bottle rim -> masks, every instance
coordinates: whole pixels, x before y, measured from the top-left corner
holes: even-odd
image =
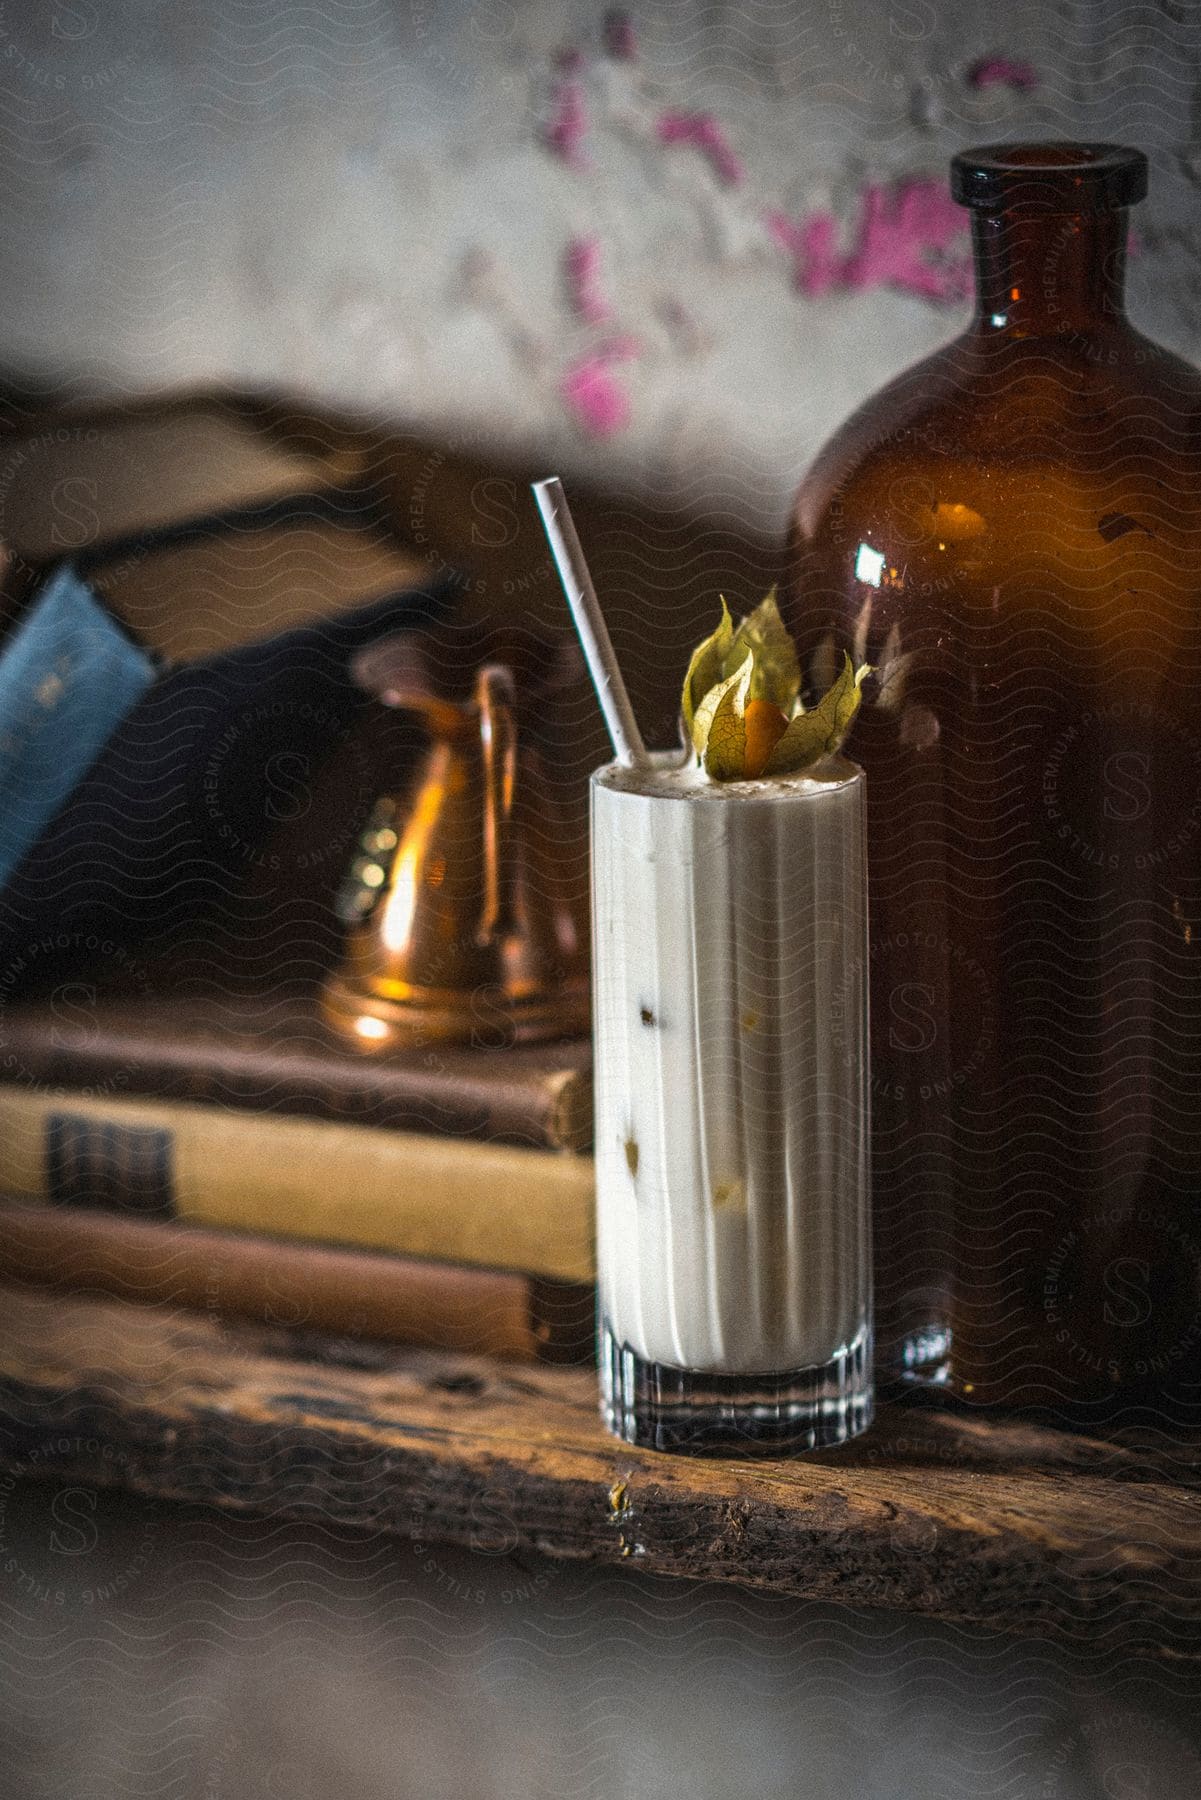
[[[1017,208],[1059,213],[1107,210],[1132,205],[1146,197],[1149,167],[1144,152],[1121,144],[1062,141],[992,143],[960,151],[952,157],[950,183],[952,199],[974,210],[1004,212]]]

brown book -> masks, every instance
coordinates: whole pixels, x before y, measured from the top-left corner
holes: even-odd
[[[193,661],[244,643],[267,640],[287,630],[320,621],[422,585],[429,576],[428,560],[405,547],[368,516],[355,516],[348,503],[345,517],[323,517],[297,503],[292,516],[282,520],[233,522],[187,541],[152,546],[138,555],[117,556],[90,569],[90,579],[115,613],[140,642],[175,661]]]
[[[337,490],[362,479],[364,457],[351,455],[343,445],[276,430],[264,410],[213,399],[44,415],[5,438],[4,537],[20,560],[36,565],[67,557],[92,557],[110,546],[136,544],[196,522]]]
[[[293,1244],[263,1237],[197,1229],[171,1222],[132,1220],[84,1208],[29,1206],[3,1201],[0,1205],[0,1279],[64,1290],[94,1292],[144,1303],[182,1306],[220,1316],[237,1316],[292,1329],[310,1328],[358,1340],[393,1342],[525,1360],[584,1362],[592,1354],[593,1290],[587,1285],[397,1256]]]
[[[437,1046],[372,1058],[352,1051],[325,1025],[312,992],[269,990],[196,994],[155,987],[105,995],[84,982],[72,982],[48,996],[0,1005],[0,1081],[40,1092],[65,1091],[86,1098],[143,1097],[218,1103],[226,1106],[360,1123],[392,1130],[461,1137],[546,1149],[584,1151],[592,1143],[591,1057],[588,1039],[494,1049]]]
[[[2,527],[13,561],[11,605],[16,606],[41,568],[64,557],[73,558],[116,616],[143,645],[178,663],[283,633],[421,585],[429,576],[429,559],[400,540],[382,501],[364,442],[311,423],[306,429],[253,405],[205,400],[48,417],[8,438]]]

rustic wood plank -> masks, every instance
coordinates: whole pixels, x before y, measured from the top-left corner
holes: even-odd
[[[0,1443],[8,1466],[262,1515],[306,1517],[444,1542],[533,1549],[551,1556],[627,1563],[654,1574],[739,1582],[745,1586],[1018,1631],[1041,1630],[1163,1656],[1201,1656],[1201,1457],[1195,1445],[1106,1443],[1024,1424],[996,1425],[943,1413],[888,1407],[874,1432],[847,1450],[788,1461],[748,1462],[661,1456],[616,1445],[597,1420],[594,1375],[416,1351],[325,1345],[198,1315],[11,1288],[0,1292]]]

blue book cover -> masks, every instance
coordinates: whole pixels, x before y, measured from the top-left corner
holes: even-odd
[[[0,652],[0,889],[94,763],[118,725],[153,682],[156,672],[150,657],[123,633],[72,567],[62,564],[51,576]]]
[[[63,802],[0,886],[0,1004],[6,992],[4,973],[25,958],[46,965],[29,953],[53,931],[102,932],[124,945],[165,945],[184,933],[193,941],[199,919],[234,935],[244,955],[257,933],[278,957],[280,920],[301,891],[307,955],[338,953],[342,930],[333,909],[333,891],[352,852],[359,825],[380,793],[405,774],[418,740],[411,734],[377,744],[365,725],[378,704],[353,680],[354,653],[401,629],[425,628],[452,612],[463,582],[453,573],[428,586],[387,595],[352,610],[161,671],[118,718],[89,767],[62,782]],[[0,757],[0,848],[6,873],[18,843],[3,813],[16,786],[6,758]],[[310,846],[296,804],[307,796],[330,809],[331,835]],[[272,857],[268,842],[289,818],[307,849],[281,862]],[[0,651],[0,733],[7,675]],[[282,795],[269,781],[273,770],[292,783]]]

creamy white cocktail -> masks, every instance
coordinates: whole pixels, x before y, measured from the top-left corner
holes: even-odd
[[[870,1329],[865,1028],[866,924],[862,774],[838,758],[805,775],[717,784],[676,755],[656,758],[653,772],[610,766],[592,777],[592,812],[596,1146],[600,1311],[615,1341],[647,1361],[695,1371],[766,1373],[825,1366],[852,1351]]]
[[[661,1449],[802,1449],[843,1441],[866,1426],[872,1410],[864,774],[839,754],[869,669],[825,646],[811,675],[822,697],[806,707],[798,655],[771,593],[736,626],[723,599],[717,628],[694,650],[682,683],[681,716],[691,752],[649,753],[643,744],[560,487],[552,478],[534,489],[618,758],[591,777],[595,1143],[602,1410],[618,1436]]]

